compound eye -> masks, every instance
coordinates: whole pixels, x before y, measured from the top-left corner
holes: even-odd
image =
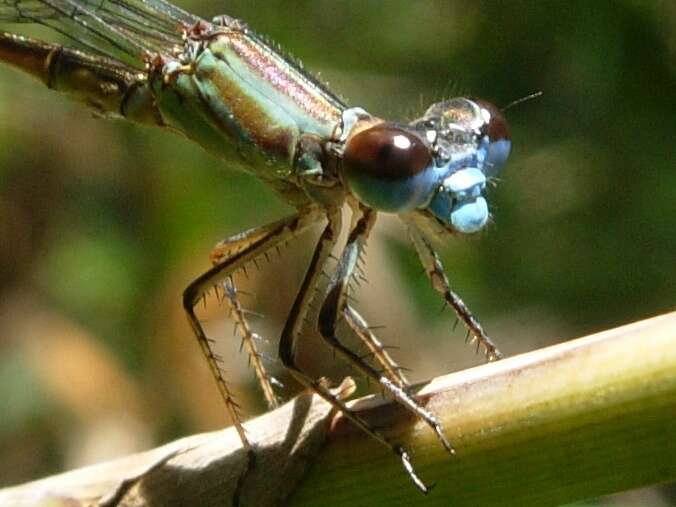
[[[347,175],[367,174],[378,179],[391,180],[405,179],[420,173],[432,164],[432,158],[429,148],[421,138],[414,133],[393,125],[381,124],[363,131],[350,138],[346,146],[343,159],[343,165]]]
[[[482,100],[475,101],[480,107],[484,122],[483,130],[488,138],[488,144],[484,171],[489,177],[497,174],[506,162],[511,150],[511,138],[506,121],[502,113],[497,107],[490,103]]]
[[[366,205],[377,210],[397,213],[418,207],[427,202],[438,185],[438,180],[430,148],[416,132],[391,124],[383,123],[359,132],[347,140],[343,157],[343,168],[345,179],[353,195]]]
[[[486,124],[486,132],[492,142],[500,140],[506,140],[511,141],[511,137],[507,125],[507,123],[500,109],[488,102],[483,100],[475,100],[482,110],[482,115]]]

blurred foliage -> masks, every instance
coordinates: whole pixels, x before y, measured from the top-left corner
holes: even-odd
[[[674,309],[676,276],[676,3],[663,1],[439,1],[231,0],[223,4],[199,0],[180,4],[207,19],[225,10],[281,44],[351,103],[388,118],[412,119],[433,101],[459,93],[480,96],[501,106],[538,90],[544,96],[508,110],[514,145],[513,156],[491,196],[495,224],[477,238],[451,240],[443,255],[452,284],[507,353],[515,353]],[[246,175],[233,173],[199,148],[168,133],[93,118],[83,109],[7,68],[0,68],[0,410],[7,415],[0,423],[0,486],[149,446],[165,439],[226,424],[219,397],[180,310],[181,289],[208,266],[209,248],[220,238],[278,218],[288,211],[266,188]],[[370,286],[361,292],[360,305],[375,324],[386,324],[383,340],[402,347],[396,356],[420,379],[480,362],[462,346],[463,331],[451,331],[453,321],[425,280],[401,229],[385,219],[368,255]],[[240,282],[250,295],[244,302],[268,317],[256,323],[270,340],[270,354],[310,251],[305,240],[256,275]],[[228,370],[249,414],[263,410],[259,395],[219,305],[210,305],[207,319],[231,346]],[[325,369],[345,373],[321,345],[311,340],[302,355],[306,363],[326,355]],[[666,490],[649,505],[674,505],[676,497]]]

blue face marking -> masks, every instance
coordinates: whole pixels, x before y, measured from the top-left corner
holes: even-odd
[[[489,215],[487,203],[481,192],[485,189],[486,179],[482,171],[475,168],[465,168],[452,173],[444,182],[431,201],[427,209],[444,223],[450,225],[460,233],[473,233],[481,230],[488,221]]]

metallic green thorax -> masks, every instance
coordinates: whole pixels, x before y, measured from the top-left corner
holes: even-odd
[[[323,163],[324,148],[339,126],[344,105],[297,64],[273,49],[258,36],[243,25],[221,26],[201,21],[186,32],[183,49],[170,54],[144,55],[148,71],[137,70],[115,60],[28,38],[0,32],[0,59],[38,78],[48,86],[86,104],[101,116],[124,118],[141,123],[178,131],[228,163],[228,167],[249,172],[270,185],[292,204],[300,204],[307,199],[294,177],[300,172],[314,169]]]
[[[339,124],[344,106],[317,83],[291,62],[272,50],[256,36],[245,30],[213,26],[213,32],[206,37],[186,41],[186,54],[194,55],[187,59],[165,61],[161,72],[151,75],[150,83],[158,108],[165,123],[181,132],[218,156],[270,183],[272,179],[288,181],[292,173],[297,170],[297,161],[304,156],[301,140],[315,139],[320,146],[330,139]]]

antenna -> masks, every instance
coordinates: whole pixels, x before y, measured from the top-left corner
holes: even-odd
[[[544,94],[542,91],[538,91],[523,97],[515,100],[511,102],[502,108],[503,113],[504,112],[513,107],[541,96]]]

